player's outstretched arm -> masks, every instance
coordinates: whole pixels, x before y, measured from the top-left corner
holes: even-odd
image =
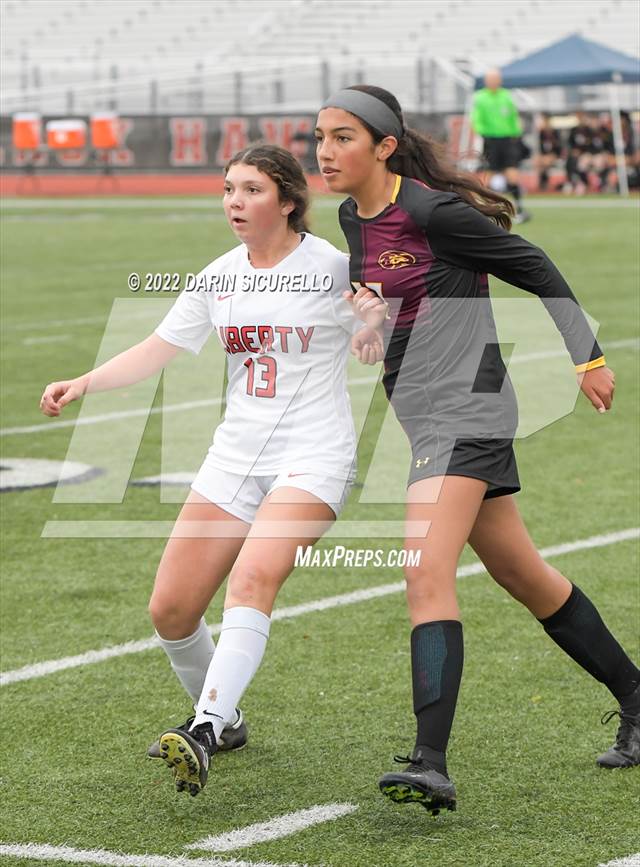
[[[581,390],[597,411],[603,413],[611,408],[614,389],[614,374],[605,364],[605,358],[593,334],[589,323],[571,289],[555,265],[543,251],[523,238],[506,231],[465,203],[450,197],[435,207],[429,225],[428,234],[431,247],[435,254],[457,266],[481,273],[489,273],[540,298],[560,331],[575,365]]]
[[[74,379],[50,383],[44,390],[40,403],[40,409],[45,415],[53,417],[58,416],[64,406],[88,393],[115,389],[135,384],[153,375],[167,365],[182,349],[164,340],[154,333],[141,342],[112,358],[99,367]]]

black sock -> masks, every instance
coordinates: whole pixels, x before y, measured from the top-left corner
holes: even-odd
[[[520,214],[522,207],[521,198],[522,198],[520,185],[516,184],[508,183],[507,185],[507,189],[509,193],[515,200],[516,212]]]
[[[634,692],[640,683],[640,671],[633,663],[603,622],[596,608],[577,586],[573,585],[572,591],[569,597],[559,610],[552,615],[539,621],[549,636],[578,664],[595,678],[605,684],[619,702]]]
[[[543,169],[540,173],[539,178],[539,187],[541,190],[547,188],[549,180],[549,175],[547,170]]]
[[[637,688],[633,692],[628,695],[623,697],[620,700],[621,712],[634,716],[640,716],[640,683]]]
[[[453,720],[463,668],[463,637],[462,624],[454,619],[424,623],[416,626],[411,632],[411,648],[414,710],[417,721],[416,749],[421,748],[422,754],[434,769],[446,774],[446,751]]]

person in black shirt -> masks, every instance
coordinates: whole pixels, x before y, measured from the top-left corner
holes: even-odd
[[[588,189],[589,182],[588,173],[591,167],[592,158],[591,153],[593,129],[588,116],[585,112],[577,112],[577,124],[569,131],[566,167],[567,183],[571,189],[580,194],[584,194]]]
[[[615,166],[615,149],[611,122],[608,115],[597,116],[591,114],[589,121],[591,128],[591,139],[589,149],[591,156],[590,169],[598,175],[598,191],[603,193],[608,187],[608,179],[610,172]]]
[[[562,152],[562,144],[559,131],[551,125],[549,114],[542,114],[538,131],[539,143],[539,152],[536,156],[535,161],[535,165],[539,172],[539,190],[543,191],[548,189],[549,179],[549,169],[560,159]]]
[[[630,189],[638,189],[640,186],[640,151],[637,147],[635,134],[630,115],[627,111],[621,111],[620,114],[625,158],[627,167],[628,179],[628,184]]]
[[[405,127],[400,105],[391,93],[375,86],[357,85],[330,96],[319,113],[316,130],[318,164],[331,192],[351,195],[340,205],[339,218],[349,246],[354,310],[373,326],[382,324],[385,351],[383,386],[410,443],[413,455],[408,484],[407,521],[430,524],[426,537],[407,538],[408,547],[421,550],[420,566],[406,567],[407,596],[412,625],[411,648],[414,710],[417,722],[416,743],[405,770],[385,774],[378,783],[383,794],[400,803],[419,802],[432,812],[455,808],[457,792],[447,773],[446,752],[462,673],[463,635],[455,588],[456,568],[463,546],[468,541],[495,580],[532,612],[552,639],[584,669],[607,686],[620,704],[621,721],[615,746],[596,759],[602,767],[624,767],[640,764],[640,672],[608,629],[588,597],[539,555],[522,521],[512,495],[520,488],[512,443],[518,418],[515,397],[501,356],[492,315],[486,274],[490,273],[540,297],[561,332],[578,373],[581,389],[599,413],[610,409],[615,381],[576,298],[558,270],[540,249],[508,231],[514,208],[507,199],[481,185],[477,179],[450,168],[432,140]]]

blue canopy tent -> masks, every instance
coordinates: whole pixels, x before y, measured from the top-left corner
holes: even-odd
[[[573,85],[587,85],[614,81],[628,83],[640,82],[640,60],[583,37],[578,34],[574,34],[501,68],[504,88],[522,88]],[[483,77],[477,77],[475,83],[476,89],[483,86]]]
[[[501,68],[504,88],[538,88],[550,86],[561,86],[611,83],[611,109],[620,192],[627,195],[628,190],[617,88],[617,84],[640,82],[640,60],[576,34],[572,35]],[[475,79],[476,90],[484,85],[482,76]]]

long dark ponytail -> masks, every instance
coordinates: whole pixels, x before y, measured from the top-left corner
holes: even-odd
[[[397,174],[419,180],[438,190],[457,193],[467,203],[485,215],[494,219],[496,223],[506,229],[511,228],[511,219],[514,214],[514,208],[510,200],[485,186],[472,173],[459,171],[448,158],[445,146],[427,135],[405,126],[401,107],[395,96],[385,89],[368,85],[355,85],[346,89],[365,92],[384,102],[400,120],[405,131],[398,143],[398,148],[387,161],[388,168]],[[385,137],[360,118],[359,118],[377,144]]]

